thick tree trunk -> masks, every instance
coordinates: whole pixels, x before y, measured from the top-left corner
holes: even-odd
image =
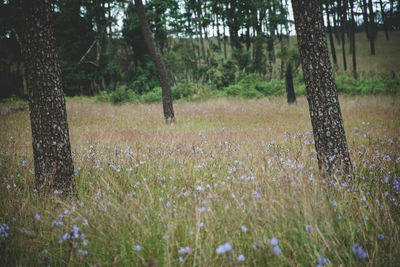
[[[337,60],[335,47],[333,37],[332,28],[330,24],[330,19],[329,7],[327,3],[325,6],[326,7],[327,21],[327,26],[329,35],[329,39],[330,43],[331,51],[333,62],[336,66],[337,64]]]
[[[144,38],[150,55],[155,65],[161,86],[162,90],[163,110],[165,119],[167,123],[174,123],[175,119],[173,107],[171,89],[169,80],[163,60],[152,36],[147,20],[143,4],[141,0],[135,0],[135,2],[140,23]]]
[[[72,158],[65,102],[61,77],[61,73],[52,23],[51,21],[52,9],[49,1],[43,0],[33,0],[29,1],[15,0],[11,3],[16,7],[20,19],[17,29],[20,39],[21,51],[24,61],[28,87],[32,139],[36,184],[36,188],[39,192],[47,194],[52,193],[56,190],[63,193],[76,195],[74,176],[74,170]]]
[[[296,99],[293,82],[292,69],[290,62],[287,66],[285,78],[286,84],[287,102],[290,104],[296,103]]]
[[[336,86],[333,76],[328,50],[323,27],[323,23],[321,3],[319,0],[293,0],[292,4],[295,21],[295,25],[299,49],[307,91],[307,98],[309,105],[310,114],[320,170],[330,173],[337,171],[347,175],[351,173],[352,167],[349,155],[343,124]]]

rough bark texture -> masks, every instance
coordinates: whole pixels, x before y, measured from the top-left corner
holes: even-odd
[[[175,121],[172,99],[171,89],[169,80],[163,60],[153,38],[146,18],[145,11],[143,4],[141,0],[135,0],[138,15],[141,27],[148,50],[153,61],[155,65],[161,86],[162,90],[163,108],[164,116],[167,123],[171,123]]]
[[[333,78],[332,67],[329,59],[329,55],[323,27],[321,2],[317,0],[293,0],[292,2],[299,49],[306,86],[311,120],[312,124],[319,166],[321,170],[330,173],[335,170],[340,171],[344,174],[350,174],[352,167],[350,160],[343,124],[336,86]]]
[[[45,193],[54,192],[54,190],[75,194],[74,168],[72,160],[65,102],[61,77],[61,72],[51,20],[52,9],[49,0],[14,0],[12,3],[17,10],[19,20],[17,29],[20,37],[21,52],[24,60],[28,86],[29,102],[36,184],[36,188],[40,192]]]

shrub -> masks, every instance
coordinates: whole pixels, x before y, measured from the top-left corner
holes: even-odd
[[[128,102],[129,100],[129,94],[127,90],[126,90],[124,86],[120,87],[119,86],[116,90],[111,93],[109,97],[110,101],[111,102],[115,104],[124,102]]]
[[[265,96],[267,96],[274,95],[272,96],[282,95],[285,91],[285,85],[283,81],[281,80],[272,79],[271,81],[267,82],[260,82],[256,83],[256,87],[255,88],[259,91]]]
[[[150,91],[142,95],[141,100],[146,103],[161,102],[162,98],[162,91],[161,87],[155,87]]]
[[[224,90],[226,95],[229,96],[239,96],[241,94],[242,88],[240,85],[236,84],[232,85],[231,85],[225,88],[225,90]]]
[[[263,94],[259,91],[252,87],[246,89],[244,88],[243,87],[240,93],[240,96],[244,98],[262,98],[263,96]]]
[[[237,69],[236,65],[233,61],[229,60],[224,64],[223,64],[220,70],[221,75],[217,78],[217,88],[219,88],[220,89],[230,85],[236,81],[236,73]]]
[[[189,98],[193,98],[193,97],[196,93],[196,88],[194,84],[186,80],[183,80],[175,85],[171,88],[172,94],[173,99]]]

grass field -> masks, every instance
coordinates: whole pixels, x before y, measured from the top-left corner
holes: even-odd
[[[175,104],[177,123],[169,127],[163,122],[161,104],[138,104],[114,105],[94,102],[86,99],[68,100],[67,107],[79,200],[59,199],[56,194],[45,198],[34,193],[34,179],[29,115],[27,111],[9,112],[8,104],[0,104],[0,266],[64,265],[117,266],[145,265],[152,266],[316,266],[398,266],[400,255],[400,180],[400,98],[388,96],[358,96],[340,98],[351,156],[355,169],[355,178],[351,181],[336,177],[323,177],[319,176],[306,98],[300,97],[296,105],[287,105],[284,97],[251,100],[219,98],[201,102]]]

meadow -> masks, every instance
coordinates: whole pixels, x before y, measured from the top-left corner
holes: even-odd
[[[319,174],[306,98],[299,97],[296,105],[287,105],[284,96],[256,99],[218,98],[194,102],[178,102],[174,105],[177,122],[170,126],[164,123],[161,104],[123,104],[97,103],[90,99],[68,99],[67,106],[77,188],[79,193],[79,199],[60,198],[57,191],[43,197],[35,193],[31,137],[28,111],[9,107],[16,104],[0,103],[0,266],[69,265],[118,266],[398,266],[400,261],[400,99],[396,96],[359,96],[340,97],[346,133],[354,168],[354,177],[323,176]]]

